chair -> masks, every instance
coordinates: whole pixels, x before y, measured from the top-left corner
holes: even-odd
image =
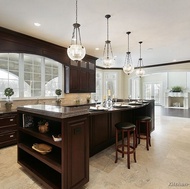
[[[136,126],[134,124],[127,122],[120,122],[115,125],[116,131],[116,141],[115,145],[116,149],[116,156],[115,163],[117,163],[118,157],[118,153],[119,151],[122,155],[122,159],[124,156],[124,154],[127,154],[127,165],[129,170],[130,168],[130,154],[133,154],[135,163],[136,161]],[[120,144],[118,144],[118,137],[120,131],[122,134],[122,143]],[[133,142],[134,143],[130,144],[130,139],[132,134],[133,136]],[[125,132],[127,136],[127,141],[125,144]],[[127,148],[126,150],[124,149]]]

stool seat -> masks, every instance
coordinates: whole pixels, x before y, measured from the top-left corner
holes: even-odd
[[[127,161],[128,169],[130,169],[130,154],[133,154],[135,163],[136,161],[136,130],[136,126],[133,124],[129,122],[120,122],[116,124],[115,123],[116,133],[116,141],[115,145],[116,151],[116,156],[115,163],[117,163],[118,155],[118,153],[119,151],[122,155],[122,159],[124,156],[124,154],[127,154]],[[120,144],[118,144],[118,135],[120,131],[122,134],[122,143]],[[130,144],[130,140],[131,134],[133,137],[133,144]],[[127,136],[127,142],[125,143],[124,139],[125,137],[125,132]],[[126,151],[125,149],[126,147]]]
[[[135,120],[147,121],[151,121],[151,117],[147,116],[139,116],[135,118],[137,119]]]
[[[135,145],[140,144],[140,139],[145,139],[146,141],[146,146],[147,150],[149,150],[149,146],[151,146],[151,134],[150,136],[151,130],[151,121],[152,121],[151,117],[147,116],[137,116],[136,119],[136,125],[137,129],[136,134],[137,134],[136,139],[139,141],[135,143],[137,144]],[[141,131],[142,129],[141,128],[143,125],[144,123],[146,131],[147,132],[143,133]]]
[[[118,129],[129,129],[137,127],[133,124],[129,122],[120,122],[118,123],[114,126]]]

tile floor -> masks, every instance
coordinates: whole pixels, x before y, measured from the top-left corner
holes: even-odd
[[[181,117],[163,116],[159,108],[156,108],[156,128],[152,135],[152,146],[149,151],[146,150],[145,145],[145,141],[143,140],[137,149],[137,163],[134,163],[133,158],[131,158],[131,170],[127,169],[126,164],[126,158],[119,158],[117,164],[114,163],[115,158],[114,145],[90,158],[90,182],[83,187],[83,189],[158,189],[186,189],[190,188],[190,119]],[[17,151],[16,146],[0,149],[0,189],[46,189],[33,178],[24,172],[24,171],[17,163],[16,155]]]

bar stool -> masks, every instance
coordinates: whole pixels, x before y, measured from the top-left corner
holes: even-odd
[[[151,134],[150,136],[151,130],[151,117],[147,116],[139,116],[137,117],[136,118],[136,135],[137,133],[136,140],[137,138],[138,142],[136,142],[136,145],[140,144],[140,139],[145,139],[146,141],[146,146],[147,150],[149,150],[149,146],[151,146]],[[144,132],[142,132],[142,124],[146,125],[145,126]]]
[[[127,122],[120,122],[115,125],[116,131],[116,145],[115,143],[116,151],[116,156],[115,163],[117,163],[118,157],[118,152],[122,153],[122,159],[124,156],[124,154],[127,154],[127,165],[129,170],[130,168],[130,154],[133,154],[135,163],[136,161],[136,126],[134,124]],[[120,144],[118,144],[118,135],[120,131],[122,134],[122,143]],[[133,144],[130,144],[130,139],[132,133],[133,137]],[[124,140],[125,136],[125,133],[127,133],[127,142],[126,144]],[[125,151],[125,147],[127,148]]]

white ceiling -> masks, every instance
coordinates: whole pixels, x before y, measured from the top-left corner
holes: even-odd
[[[103,53],[103,49],[106,38],[106,14],[111,14],[109,21],[110,38],[112,45],[114,55],[117,56],[115,67],[122,67],[125,59],[125,54],[127,50],[127,37],[126,32],[131,30],[130,39],[130,49],[134,65],[136,66],[140,55],[139,45],[139,41],[143,40],[142,49],[142,55],[144,66],[171,62],[176,61],[190,60],[190,0],[78,0],[78,21],[81,25],[81,31],[82,43],[86,48],[87,54],[101,58]],[[75,0],[0,0],[0,25],[3,27],[54,43],[66,47],[70,44],[73,27],[72,24],[75,23]],[[35,27],[34,22],[42,23],[40,27]],[[97,46],[100,50],[98,51],[94,50]]]

